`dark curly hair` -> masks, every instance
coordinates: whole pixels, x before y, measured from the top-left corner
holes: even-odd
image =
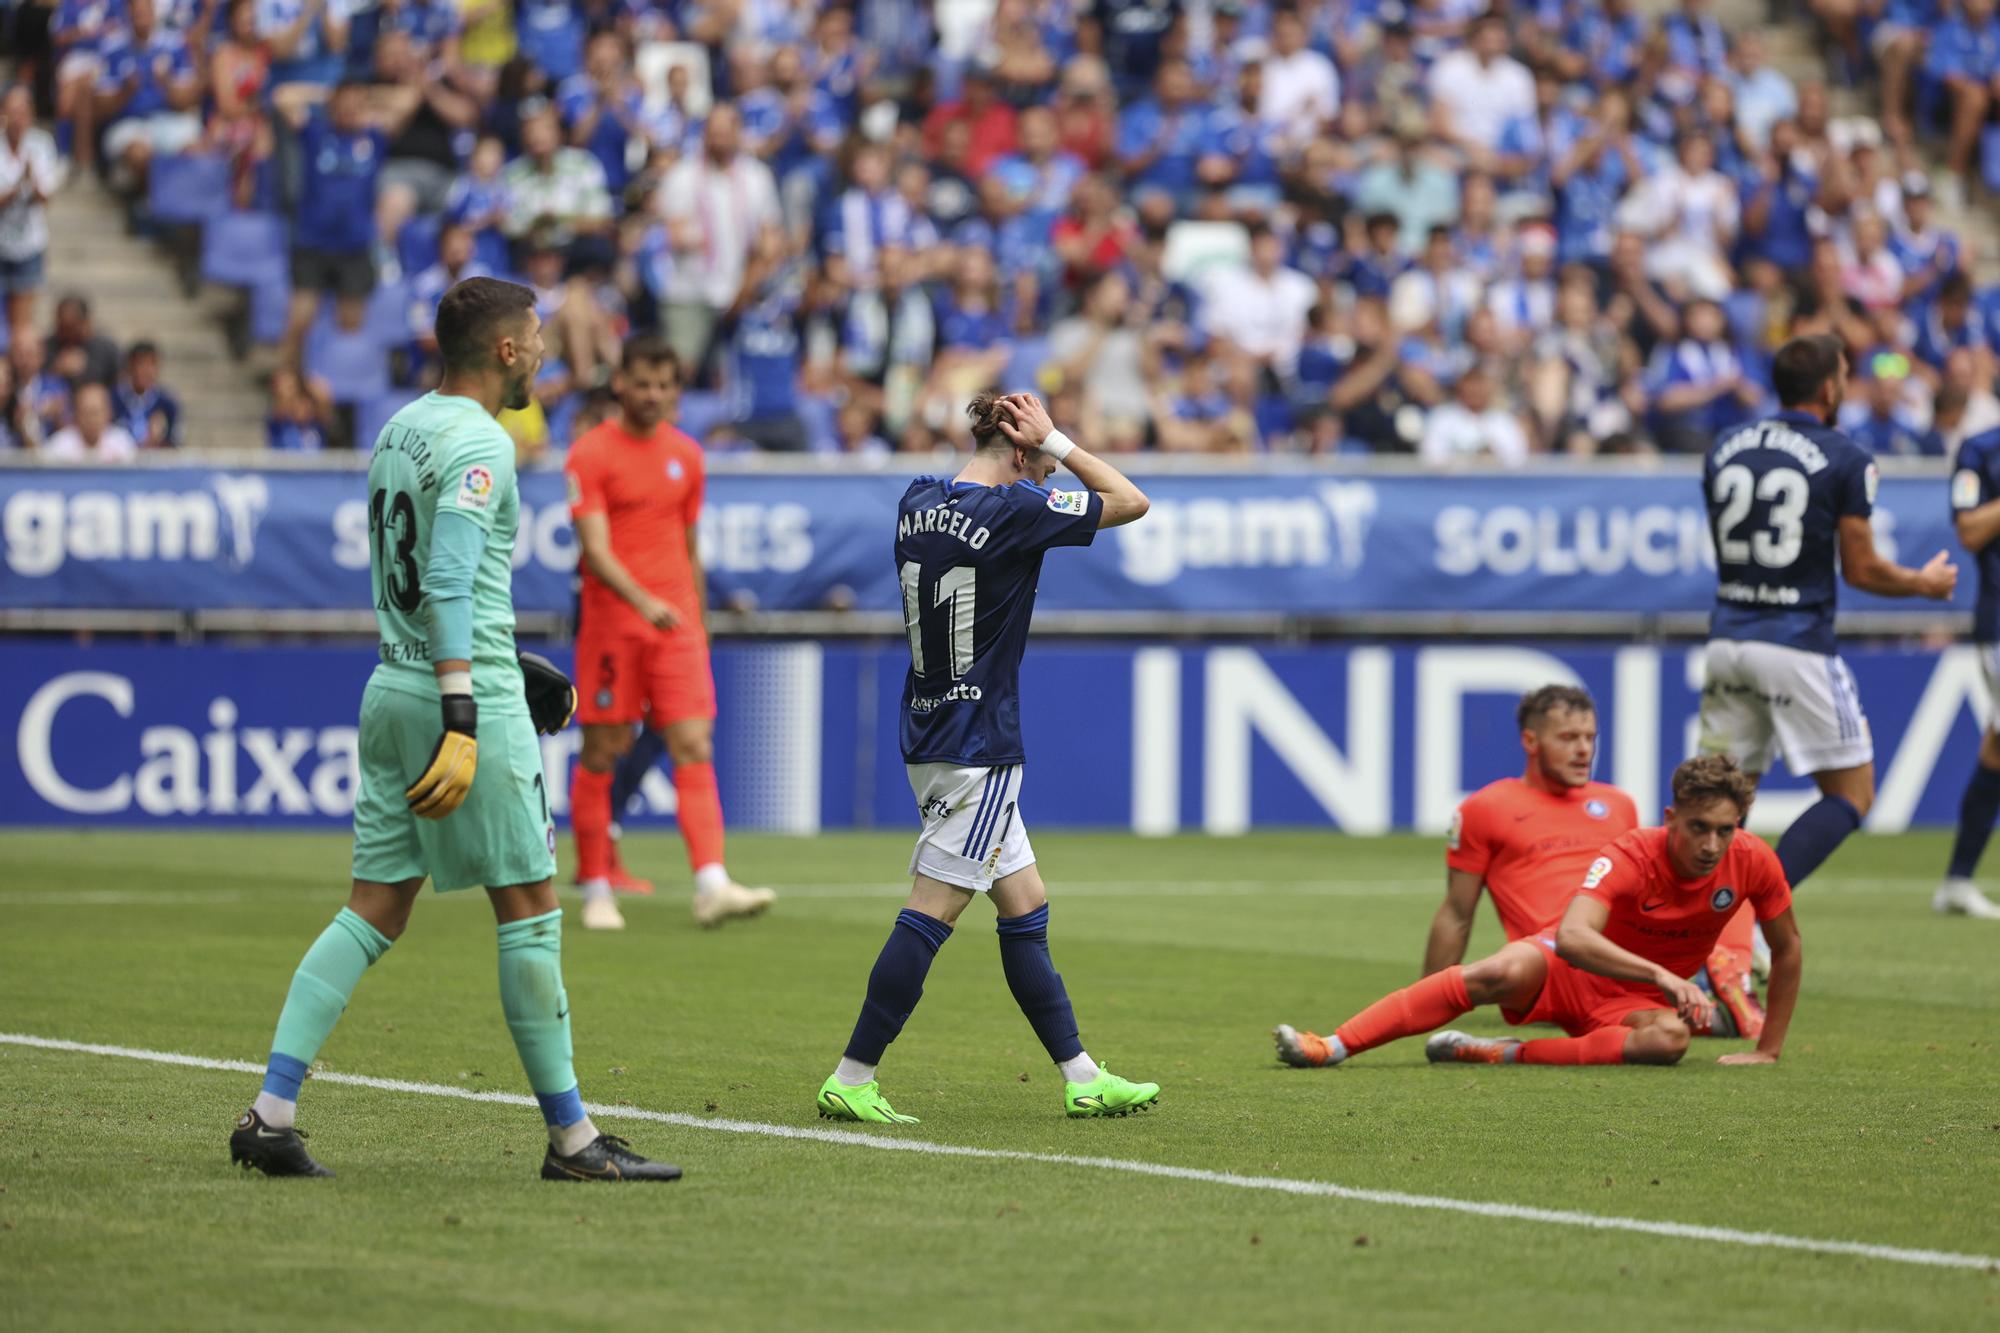
[[[1689,758],[1675,769],[1671,781],[1673,803],[1677,807],[1703,803],[1717,799],[1727,799],[1736,805],[1740,815],[1747,815],[1755,795],[1756,781],[1751,775],[1742,771],[1730,757],[1718,753]]]

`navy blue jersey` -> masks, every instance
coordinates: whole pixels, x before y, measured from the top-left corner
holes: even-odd
[[[1828,655],[1835,651],[1836,580],[1839,521],[1846,516],[1870,517],[1878,478],[1869,454],[1807,413],[1788,411],[1729,431],[1710,449],[1704,464],[1703,486],[1718,563],[1717,603],[1709,630],[1714,638],[1770,642]]]
[[[1981,506],[2000,497],[2000,427],[1966,439],[1959,448],[1950,486],[1950,501],[1954,516]],[[2000,541],[1991,542],[1977,553],[1979,583],[1974,622],[1974,640],[1981,643],[2000,642]]]
[[[1088,546],[1096,534],[1102,510],[1102,497],[1090,492],[1051,491],[1024,480],[1008,486],[985,486],[926,476],[913,481],[900,502],[895,553],[913,662],[904,687],[900,740],[905,763],[945,763],[977,768],[1024,762],[1018,684],[1044,551],[1054,546]]]

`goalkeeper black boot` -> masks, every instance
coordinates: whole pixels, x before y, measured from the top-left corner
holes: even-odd
[[[293,1127],[275,1128],[266,1124],[255,1110],[245,1110],[230,1138],[231,1161],[247,1168],[254,1167],[269,1176],[333,1177],[335,1173],[312,1158],[304,1146],[302,1132]]]
[[[633,1152],[626,1140],[612,1135],[601,1134],[577,1152],[568,1156],[558,1155],[552,1144],[547,1151],[540,1173],[542,1179],[562,1181],[661,1182],[677,1180],[683,1175],[678,1165],[647,1159]]]

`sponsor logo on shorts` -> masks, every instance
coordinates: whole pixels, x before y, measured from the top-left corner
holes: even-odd
[[[1611,858],[1600,856],[1592,862],[1583,881],[1583,889],[1593,889],[1598,886],[1614,867]]]
[[[1077,516],[1087,515],[1087,505],[1088,493],[1083,491],[1066,491],[1056,490],[1050,492],[1046,506],[1055,513]]]
[[[1586,814],[1593,819],[1603,819],[1607,817],[1609,812],[1608,807],[1604,801],[1593,799],[1586,802],[1583,808]]]
[[[488,508],[491,502],[493,489],[493,477],[491,472],[483,466],[473,466],[463,474],[457,500],[459,508],[474,508],[482,510]]]
[[[949,818],[953,811],[949,803],[944,797],[934,797],[920,804],[920,814],[927,819],[943,820]]]
[[[1737,899],[1736,891],[1730,886],[1722,886],[1715,890],[1710,899],[1711,908],[1717,912],[1724,912],[1734,905]]]

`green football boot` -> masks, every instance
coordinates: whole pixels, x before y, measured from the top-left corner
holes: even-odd
[[[840,1083],[836,1076],[829,1075],[817,1097],[818,1112],[822,1119],[855,1122],[913,1124],[919,1123],[918,1118],[897,1113],[882,1096],[877,1082],[872,1080],[864,1085],[850,1086]]]
[[[1111,1073],[1107,1068],[1100,1066],[1098,1078],[1088,1083],[1066,1082],[1065,1087],[1065,1113],[1072,1118],[1121,1117],[1150,1108],[1158,1101],[1160,1086],[1150,1082],[1132,1082]]]

